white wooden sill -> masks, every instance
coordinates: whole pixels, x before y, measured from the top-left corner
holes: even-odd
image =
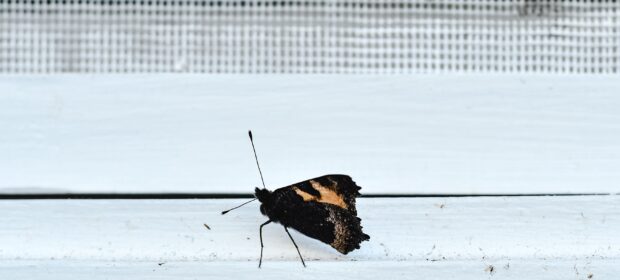
[[[203,200],[0,200],[0,279],[156,279],[169,277],[175,279],[293,279],[315,279],[323,277],[366,279],[590,279],[614,279],[620,272],[620,196],[575,196],[571,197],[474,197],[452,198],[360,198],[357,207],[365,230],[372,238],[358,249],[345,257],[326,245],[292,231],[308,266],[304,270],[293,247],[280,224],[271,224],[264,228],[265,255],[262,270],[257,268],[259,252],[258,226],[267,219],[258,212],[258,203],[251,204],[222,216],[220,211],[244,201],[239,199]]]

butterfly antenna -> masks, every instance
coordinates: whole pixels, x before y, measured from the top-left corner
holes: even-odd
[[[251,200],[244,203],[240,205],[225,211],[221,212],[222,216],[223,215],[227,213],[232,210],[236,209],[245,205],[257,199],[258,198],[255,198]]]
[[[249,136],[252,146],[255,157],[256,163],[258,168],[262,183],[264,188],[266,188],[265,185],[262,173],[258,160],[255,148],[253,141],[253,138],[251,130],[248,131]]]
[[[249,136],[252,146],[256,162],[258,168],[262,183],[264,188],[266,188],[265,185],[262,173],[258,160],[254,144],[253,142],[253,138],[251,130],[248,131]],[[221,214],[223,215],[227,213],[232,210],[236,209],[245,205],[257,199],[258,198],[255,198],[251,200],[244,203],[240,205],[230,209],[222,212]]]

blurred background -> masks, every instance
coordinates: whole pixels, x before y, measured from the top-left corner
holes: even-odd
[[[358,1],[327,0],[289,1],[240,0],[214,1],[165,0],[9,0],[0,2],[0,71],[4,73],[98,73],[154,72],[215,73],[418,73],[422,72],[563,73],[617,73],[619,65],[618,3],[614,1],[513,0],[509,1],[477,0]]]

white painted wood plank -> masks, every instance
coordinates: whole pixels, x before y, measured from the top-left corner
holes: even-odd
[[[590,261],[620,261],[620,237],[617,233],[620,229],[620,197],[614,196],[572,197],[512,197],[359,199],[358,209],[365,232],[371,236],[370,241],[363,243],[360,249],[343,256],[327,245],[295,232],[291,232],[310,267],[322,262],[408,262],[420,264],[427,262],[468,262],[477,269],[487,263],[500,267],[517,260],[522,262],[564,266],[568,261],[583,264]],[[42,261],[59,260],[109,263],[142,262],[249,262],[251,267],[257,265],[259,251],[258,226],[267,219],[259,214],[257,202],[222,216],[219,211],[238,204],[241,200],[64,200],[12,201],[2,200],[0,206],[0,263],[11,261]],[[286,261],[297,269],[297,254],[282,227],[278,225],[269,225],[264,228],[264,268],[281,267],[277,262]],[[212,229],[205,229],[204,222]]]
[[[449,279],[468,280],[478,279],[511,280],[536,279],[545,280],[570,279],[580,280],[601,279],[615,279],[620,271],[617,260],[603,260],[599,259],[585,260],[578,259],[567,261],[532,261],[517,259],[498,262],[492,261],[445,261],[437,262],[415,261],[397,262],[383,261],[345,262],[315,262],[303,269],[299,263],[292,261],[281,261],[269,263],[262,269],[258,269],[254,263],[233,261],[229,262],[166,262],[162,264],[151,261],[138,262],[112,261],[74,261],[62,260],[40,261],[20,261],[0,262],[0,276],[4,279],[46,279],[50,280],[83,279],[204,279],[246,279],[250,280],[261,279],[373,279]]]
[[[46,192],[249,192],[260,183],[246,134],[248,129],[254,129],[259,155],[268,186],[278,187],[328,173],[349,173],[364,189],[364,193],[497,193],[618,192],[620,157],[620,84],[616,76],[490,75],[391,76],[224,75],[61,75],[57,76],[1,76],[0,82],[0,193]]]

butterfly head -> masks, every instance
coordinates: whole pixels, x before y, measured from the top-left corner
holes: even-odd
[[[272,199],[272,195],[271,191],[270,191],[265,188],[261,189],[257,188],[255,188],[255,197],[261,202],[261,206],[260,209],[263,214],[267,214],[265,212],[265,206],[270,205]]]

